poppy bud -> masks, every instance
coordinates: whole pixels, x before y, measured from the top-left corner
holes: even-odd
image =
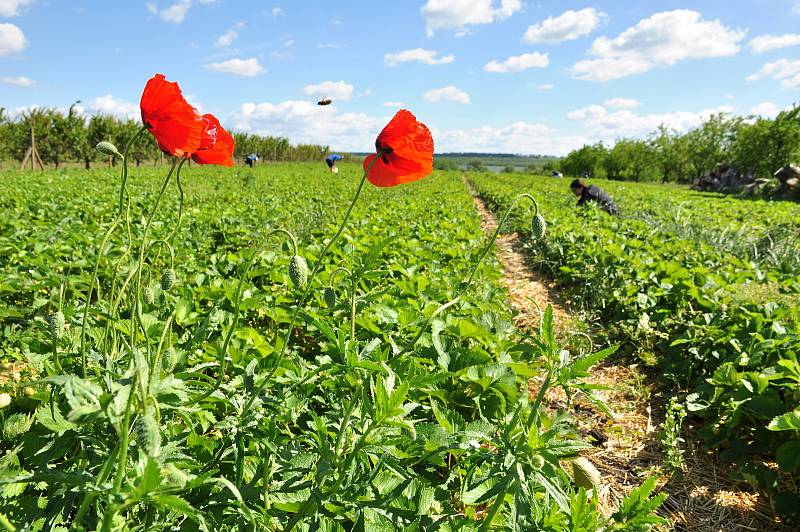
[[[148,286],[144,288],[143,293],[144,299],[147,304],[150,305],[154,304],[155,300],[155,294],[153,288],[149,286]]]
[[[332,287],[329,286],[324,289],[324,300],[327,306],[331,308],[335,307],[337,299],[336,294]]]
[[[532,220],[531,227],[531,231],[532,235],[535,240],[541,240],[545,236],[546,230],[546,222],[543,216],[537,213]]]
[[[11,404],[11,396],[7,393],[0,393],[0,409],[7,407]]]
[[[134,428],[135,438],[138,445],[150,456],[157,456],[160,450],[161,440],[160,428],[152,414],[145,414],[137,419]]]
[[[106,141],[100,141],[96,146],[97,151],[103,154],[111,156],[122,156],[118,150],[115,145],[110,142]]]
[[[575,483],[578,487],[582,487],[586,489],[590,489],[598,485],[601,479],[601,474],[589,460],[583,457],[578,457],[572,462],[573,470],[573,475]]]
[[[28,386],[23,389],[23,392],[26,397],[32,397],[34,394],[35,396],[35,391],[32,387]]]
[[[298,288],[302,288],[306,284],[309,272],[306,261],[300,255],[295,255],[290,259],[289,270],[289,276],[294,285]]]
[[[168,291],[175,285],[176,279],[176,275],[174,269],[170,268],[162,273],[161,286],[162,290]]]
[[[52,314],[47,317],[48,328],[51,335],[56,342],[62,338],[65,328],[65,318],[62,312],[59,311]]]
[[[162,369],[167,372],[173,371],[176,365],[178,360],[176,351],[172,348],[167,348],[169,349],[165,350],[162,356]]]

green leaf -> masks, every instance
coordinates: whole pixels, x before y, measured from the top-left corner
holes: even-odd
[[[792,440],[781,445],[776,452],[776,459],[781,469],[791,472],[797,471],[800,467],[800,441],[796,440]]]
[[[770,430],[775,431],[793,430],[797,431],[800,430],[800,410],[796,410],[776,417],[772,419],[767,428]]]
[[[54,433],[61,434],[69,430],[74,430],[77,425],[65,419],[60,410],[56,402],[51,405],[41,405],[37,410],[35,416],[36,421]]]

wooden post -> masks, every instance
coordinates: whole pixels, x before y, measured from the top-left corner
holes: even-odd
[[[34,168],[34,160],[36,156],[36,152],[35,135],[33,126],[31,126],[31,169],[33,172]]]

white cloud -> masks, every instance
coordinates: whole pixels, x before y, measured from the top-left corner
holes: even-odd
[[[536,88],[539,90],[551,90],[555,88],[555,85],[551,83],[546,83],[548,84],[542,84],[537,86]]]
[[[750,111],[751,114],[759,116],[766,118],[774,118],[780,112],[780,108],[775,104],[771,102],[762,102],[752,108]]]
[[[606,81],[644,72],[659,66],[671,66],[680,61],[688,59],[732,56],[740,51],[739,43],[747,33],[742,30],[734,30],[723,25],[719,20],[705,21],[698,12],[689,10],[677,10],[668,12],[657,13],[629,28],[613,39],[601,37],[594,41],[589,51],[596,59],[578,61],[571,69],[572,78],[596,81]]]
[[[146,3],[147,9],[152,13],[159,16],[164,21],[178,24],[183,22],[188,12],[192,5],[192,0],[177,0],[176,2],[163,9],[158,8],[157,4],[150,2]]]
[[[765,35],[753,38],[749,43],[749,46],[754,53],[763,53],[767,51],[793,46],[800,45],[800,34],[785,34],[783,35]]]
[[[403,102],[395,101],[387,101],[383,103],[384,108],[385,107],[398,108],[402,108],[406,106],[407,105]]]
[[[373,149],[375,136],[388,122],[389,118],[377,118],[361,113],[339,113],[335,106],[321,107],[312,102],[291,100],[277,103],[246,103],[241,105],[240,110],[231,117],[230,124],[232,128],[266,135],[287,137],[292,143],[304,143],[325,144],[336,150],[365,151]]]
[[[641,104],[638,100],[634,99],[620,97],[616,97],[605,101],[604,104],[606,107],[610,107],[622,109],[632,109],[637,107]]]
[[[766,77],[770,77],[777,81],[781,81],[781,87],[788,89],[800,87],[800,60],[796,60],[780,59],[780,60],[763,65],[760,71],[745,78],[749,81],[755,81]]]
[[[509,17],[522,8],[522,0],[428,0],[425,5],[421,8],[421,12],[426,21],[426,28],[428,36],[432,36],[437,29],[449,29],[456,30],[457,34],[462,35],[467,31],[466,25],[487,24]]]
[[[4,77],[0,78],[0,82],[7,84],[16,86],[21,87],[34,87],[36,84],[36,82],[24,76],[19,76],[17,77]]]
[[[273,7],[271,11],[273,17],[276,17],[282,14],[283,14],[283,9],[279,7]]]
[[[0,16],[5,17],[14,17],[19,15],[22,9],[32,4],[35,0],[0,0]]]
[[[245,59],[235,58],[226,61],[211,63],[204,65],[207,69],[219,72],[248,77],[255,76],[265,71],[263,65],[259,62],[257,58],[251,58]]]
[[[0,56],[21,52],[26,48],[27,44],[24,34],[20,28],[13,24],[7,23],[2,23],[0,26]]]
[[[494,60],[486,64],[483,68],[484,71],[495,73],[517,73],[532,68],[543,68],[549,66],[549,61],[548,54],[544,54],[537,52],[533,52],[516,56],[512,56],[502,62]]]
[[[283,43],[284,48],[285,47],[291,47],[295,42],[295,40],[291,39],[287,40]]]
[[[470,99],[468,94],[462,90],[452,85],[441,88],[431,90],[424,93],[423,98],[426,102],[433,103],[441,101],[451,101],[462,104],[470,104]]]
[[[545,21],[529,26],[522,40],[529,43],[549,43],[553,44],[577,39],[587,35],[609,19],[606,14],[594,8],[587,8],[577,11],[569,10],[556,17],[548,17]]]
[[[733,106],[722,106],[712,109],[707,109],[696,112],[679,111],[665,113],[640,115],[628,109],[612,110],[600,105],[591,105],[570,112],[566,115],[569,120],[580,122],[583,128],[594,141],[600,140],[611,142],[620,137],[644,137],[662,124],[670,128],[680,131],[685,131],[699,125],[713,114],[722,112],[729,113],[733,111]]]
[[[333,150],[356,151],[369,151],[373,149],[375,136],[388,123],[390,116],[376,117],[361,113],[341,113],[334,107],[320,107],[309,101],[285,101],[277,103],[245,103],[225,124],[235,130],[243,130],[259,134],[286,137],[293,143],[309,143],[329,145]],[[438,152],[456,151],[538,153],[562,155],[593,140],[580,136],[562,136],[556,131],[542,124],[519,122],[501,127],[483,127],[468,129],[442,130],[432,129]],[[403,105],[398,102],[386,102],[395,104],[391,112]]]
[[[104,96],[100,96],[95,98],[86,104],[86,110],[90,111],[90,114],[100,114],[113,115],[122,118],[130,118],[135,119],[139,116],[140,110],[138,105],[132,103],[124,102],[116,99],[109,94]]]
[[[404,62],[409,62],[413,61],[430,65],[436,65],[452,63],[455,58],[451,53],[437,58],[438,52],[421,48],[416,48],[394,53],[386,53],[384,57],[384,62],[386,66],[394,67]]]
[[[240,22],[230,29],[225,33],[221,35],[215,40],[214,45],[215,48],[220,48],[229,47],[234,41],[238,36],[238,30],[243,27],[244,23]]]
[[[326,98],[327,97],[336,100],[346,101],[351,99],[353,95],[354,89],[353,85],[349,84],[342,80],[335,82],[331,81],[327,81],[314,85],[310,84],[305,86],[303,90],[306,95]]]
[[[792,9],[792,13],[796,15],[800,15],[800,0],[796,0]]]

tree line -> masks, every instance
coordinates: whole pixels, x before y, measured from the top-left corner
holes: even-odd
[[[99,114],[88,116],[80,112],[76,102],[66,112],[53,108],[34,108],[26,110],[13,117],[0,108],[0,160],[24,162],[33,141],[42,163],[58,168],[64,164],[78,162],[88,170],[93,164],[115,164],[114,159],[98,153],[95,147],[99,141],[110,141],[122,149],[141,127],[141,122],[133,119],[123,119],[110,115]],[[328,146],[309,144],[291,144],[288,139],[281,137],[263,136],[240,132],[232,132],[236,142],[235,158],[241,161],[247,154],[256,153],[261,161],[309,161],[322,159],[330,151]],[[143,135],[129,153],[127,159],[138,166],[142,164],[158,164],[164,159],[152,135]]]
[[[680,133],[663,125],[658,128],[645,139],[621,138],[611,148],[600,142],[574,150],[561,160],[545,165],[544,171],[559,170],[568,175],[620,180],[692,183],[720,164],[726,164],[753,178],[771,178],[775,171],[787,164],[800,162],[800,105],[783,111],[774,118],[732,116],[724,113],[714,114],[699,126],[684,133]]]

